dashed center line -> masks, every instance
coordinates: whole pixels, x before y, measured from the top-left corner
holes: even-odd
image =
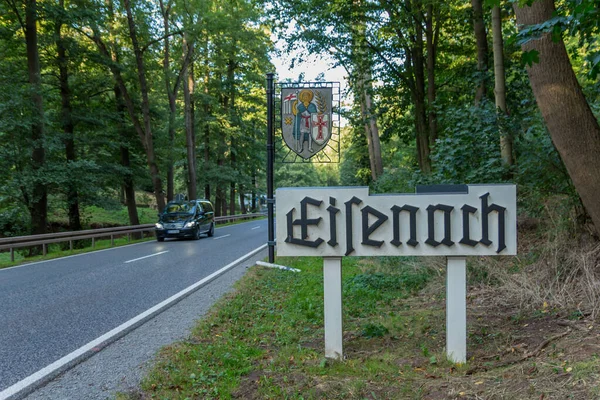
[[[220,237],[216,237],[212,240],[216,240],[231,236],[231,234],[226,234],[228,235],[218,236]]]
[[[251,228],[251,230],[259,229],[260,227],[261,226],[258,226]]]
[[[134,259],[126,261],[125,262],[125,263],[129,263],[144,259],[155,256],[169,252],[170,251],[163,251],[153,254],[149,255]]]

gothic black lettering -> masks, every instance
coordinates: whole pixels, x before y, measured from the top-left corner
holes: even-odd
[[[496,252],[499,253],[506,248],[505,241],[505,220],[506,208],[494,204],[488,205],[489,192],[485,194],[480,196],[482,204],[482,238],[479,242],[487,246],[488,246],[492,243],[489,239],[489,225],[488,216],[492,211],[496,211],[498,216],[498,248]]]
[[[384,242],[380,241],[373,240],[369,238],[372,233],[376,230],[387,220],[388,220],[388,216],[373,208],[369,206],[367,206],[361,209],[362,217],[362,240],[361,244],[376,247],[381,247]],[[377,216],[377,221],[369,227],[369,215]]]
[[[353,237],[352,214],[352,205],[360,205],[363,201],[355,196],[345,203],[346,218],[346,251],[345,255],[347,256],[353,252],[354,252],[353,243]]]
[[[448,246],[454,245],[454,243],[451,239],[451,213],[454,208],[453,206],[440,204],[436,205],[431,205],[427,207],[428,215],[428,239],[424,242],[434,247],[436,247],[441,244]],[[444,212],[444,236],[443,241],[439,242],[435,240],[435,211],[437,211],[440,210]]]
[[[410,237],[407,244],[413,247],[417,246],[418,242],[416,239],[416,214],[419,209],[420,208],[404,204],[406,205],[399,207],[395,205],[391,209],[393,212],[393,239],[390,243],[397,247],[403,243],[400,240],[400,226],[399,219],[401,211],[406,211],[410,213],[409,222],[410,233]]]
[[[308,237],[308,225],[318,225],[322,219],[321,217],[314,219],[308,219],[308,213],[307,208],[309,204],[317,207],[321,207],[322,201],[314,199],[306,196],[301,202],[300,219],[293,220],[293,215],[295,207],[286,214],[287,218],[287,237],[284,242],[315,248],[325,241],[320,238],[313,241],[306,240]],[[296,238],[294,237],[293,226],[298,226],[299,224],[301,228],[301,239]]]
[[[330,239],[327,243],[331,246],[334,247],[338,245],[337,240],[337,220],[336,215],[341,210],[335,207],[336,203],[336,199],[334,197],[330,197],[329,200],[330,206],[326,209],[329,213],[330,219]]]
[[[470,214],[474,214],[477,210],[476,208],[465,204],[461,207],[462,213],[463,236],[459,243],[474,247],[480,242],[470,239],[470,235],[469,218]]]

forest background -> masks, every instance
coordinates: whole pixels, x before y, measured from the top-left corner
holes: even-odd
[[[177,193],[213,200],[217,216],[258,209],[265,188],[266,140],[265,74],[274,70],[270,58],[277,54],[272,38],[281,39],[295,56],[289,68],[301,70],[305,55],[326,54],[347,72],[349,101],[339,110],[349,123],[342,131],[340,164],[277,164],[275,186],[369,185],[373,192],[411,192],[417,183],[518,183],[521,214],[539,218],[548,208],[559,209],[567,224],[595,236],[600,222],[600,204],[594,198],[600,189],[599,68],[599,1],[587,0],[518,2],[482,1],[346,1],[162,0],[151,2],[119,1],[1,0],[0,9],[0,233],[5,236],[45,233],[56,229],[79,230],[86,226],[86,208],[93,206],[107,208],[127,207],[129,219],[123,224],[139,224],[138,205],[153,206],[159,210]]]

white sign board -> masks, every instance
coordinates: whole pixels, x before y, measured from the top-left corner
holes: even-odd
[[[423,194],[369,195],[367,187],[280,188],[276,190],[277,208],[277,256],[318,256],[331,257],[354,256],[462,256],[517,255],[516,204],[516,186],[511,184],[501,185],[465,185],[467,193],[429,193]]]

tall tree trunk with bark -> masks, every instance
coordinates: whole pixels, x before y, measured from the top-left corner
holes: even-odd
[[[437,117],[434,106],[436,99],[436,93],[435,70],[437,54],[437,47],[440,29],[439,26],[440,22],[439,13],[439,5],[434,6],[432,2],[427,5],[426,26],[427,65],[427,91],[428,113],[429,137],[430,146],[434,145],[438,137]]]
[[[129,141],[129,132],[124,123],[126,119],[127,111],[124,95],[118,82],[115,82],[113,90],[115,98],[118,119],[117,128],[120,138],[121,143],[120,148],[120,162],[126,171],[121,185],[128,214],[130,225],[140,225],[135,196],[135,189],[130,160],[129,148],[127,144]],[[115,18],[112,0],[107,0],[106,3],[110,18],[109,29],[110,34],[114,36],[114,29]],[[118,65],[119,61],[118,51],[114,47],[110,52],[105,47],[106,55],[110,56],[113,65]],[[134,238],[139,239],[140,235],[134,234]]]
[[[41,83],[41,78],[37,30],[37,5],[36,0],[26,0],[25,34],[28,74],[29,84],[31,88],[31,99],[33,106],[33,112],[31,130],[31,139],[33,147],[32,154],[32,169],[35,176],[31,198],[26,197],[31,219],[31,234],[46,234],[47,218],[47,188],[43,180],[41,171],[45,164],[45,149],[44,145],[45,137],[44,110]]]
[[[64,137],[63,142],[65,146],[65,151],[67,166],[67,170],[70,166],[68,165],[76,160],[76,154],[74,140],[74,125],[72,113],[71,98],[71,92],[69,82],[68,57],[62,32],[63,23],[62,17],[58,17],[55,27],[55,32],[57,51],[57,59],[59,70],[59,81],[61,100],[61,123]],[[79,204],[79,196],[76,184],[72,181],[68,181],[66,186],[69,224],[69,229],[75,231],[82,229],[80,217]],[[64,10],[64,0],[59,0],[59,7]]]
[[[133,178],[133,174],[131,168],[129,148],[127,144],[129,141],[129,134],[124,122],[126,115],[126,108],[121,91],[118,85],[114,85],[114,90],[117,112],[119,119],[117,126],[121,140],[120,153],[120,162],[126,171],[123,180],[122,186],[125,196],[125,204],[127,208],[130,225],[140,225],[135,196],[135,190]]]
[[[184,70],[184,106],[186,138],[188,182],[188,199],[196,199],[197,195],[196,160],[196,142],[194,120],[194,104],[192,96],[194,92],[195,86],[193,68],[193,63],[190,63]],[[192,55],[194,51],[194,43],[190,41],[186,34],[183,45],[185,53],[185,58],[192,59]]]
[[[234,58],[234,54],[228,59],[227,70],[227,83],[228,99],[226,109],[226,111],[231,121],[236,121],[235,114],[235,77],[236,63]],[[229,148],[231,170],[236,172],[237,164],[237,156],[236,139],[232,133],[230,141],[230,150]],[[230,215],[235,215],[235,194],[236,182],[232,176],[230,183],[229,212]],[[237,125],[237,122],[233,122],[232,125]],[[233,48],[237,47],[235,41]]]
[[[246,214],[247,212],[247,210],[245,202],[244,187],[241,185],[239,185],[239,198],[241,214]]]
[[[171,88],[170,53],[170,25],[169,16],[172,3],[170,1],[165,5],[164,0],[159,1],[161,11],[163,18],[164,39],[163,58],[163,67],[165,78],[165,82],[169,105],[168,134],[169,144],[167,166],[167,201],[173,200],[174,196],[174,157],[173,153],[174,149],[176,111],[176,84],[175,89]]]
[[[539,51],[539,62],[527,68],[530,81],[535,97],[552,139],[564,163],[585,208],[592,220],[597,234],[600,233],[600,203],[597,198],[600,191],[600,127],[585,98],[572,67],[563,40],[553,41],[550,33],[545,33],[538,39],[532,40],[522,46],[524,51]],[[514,7],[518,25],[525,26],[539,24],[549,20],[553,15],[555,9],[553,0],[540,0],[533,2],[532,7]]]
[[[210,126],[206,120],[204,127],[204,166],[205,170],[209,168],[210,162]],[[208,99],[209,91],[209,84],[210,72],[208,64],[208,57],[205,66],[206,72],[204,76],[204,93]],[[210,199],[211,194],[210,183],[207,179],[204,188],[205,198]],[[210,113],[210,106],[208,102],[204,102],[204,113],[205,119]]]
[[[429,130],[427,122],[426,110],[425,79],[424,54],[423,32],[421,7],[420,0],[415,3],[414,25],[415,29],[415,41],[412,50],[413,69],[415,86],[413,93],[415,119],[416,139],[419,166],[422,172],[427,174],[431,172],[431,163],[429,157],[430,153]]]
[[[135,57],[140,90],[142,99],[141,104],[143,120],[143,132],[145,139],[143,143],[146,151],[147,159],[157,205],[159,211],[163,210],[165,206],[162,183],[154,149],[151,121],[147,79],[143,57],[143,53],[138,41],[137,28],[133,16],[130,0],[124,0],[130,37]]]
[[[501,157],[505,166],[512,166],[514,163],[513,154],[512,137],[509,132],[504,129],[501,120],[507,113],[506,98],[505,70],[504,66],[503,47],[502,19],[500,7],[496,5],[492,9],[493,54],[494,62],[494,70],[495,86],[494,90],[496,109],[500,117],[500,121],[498,125],[499,129]]]
[[[373,103],[372,99],[373,85],[371,71],[371,64],[366,41],[366,27],[364,11],[361,10],[361,0],[354,0],[355,13],[353,35],[352,39],[354,46],[354,79],[356,83],[354,89],[357,98],[360,105],[361,115],[368,146],[371,172],[371,177],[374,182],[383,174],[383,165],[381,155],[381,150],[378,126],[376,117],[373,113]]]
[[[486,77],[488,68],[488,51],[487,34],[484,20],[483,5],[483,0],[471,0],[473,11],[473,20],[477,51],[477,57],[478,83],[475,96],[475,106],[479,106],[482,100],[486,97],[487,87],[487,81]]]

